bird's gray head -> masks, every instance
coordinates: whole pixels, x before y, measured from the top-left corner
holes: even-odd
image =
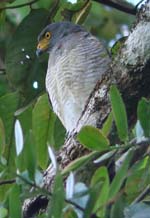
[[[50,52],[51,49],[61,40],[69,34],[70,34],[74,32],[82,31],[84,29],[81,26],[73,24],[74,23],[68,22],[61,22],[57,23],[53,23],[45,27],[39,35],[38,38],[38,43],[36,52],[37,56],[41,55],[44,52]]]

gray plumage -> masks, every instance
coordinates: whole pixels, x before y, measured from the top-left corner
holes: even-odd
[[[50,98],[54,111],[58,116],[69,133],[75,128],[78,121],[85,106],[87,100],[90,94],[95,86],[97,81],[101,79],[102,74],[109,68],[110,59],[106,50],[102,43],[95,37],[86,31],[81,27],[68,22],[62,22],[60,23],[52,24],[46,27],[39,36],[39,40],[46,31],[50,31],[52,34],[48,50],[49,56],[48,66],[46,78],[46,88]],[[91,125],[95,125],[94,121],[89,121]]]

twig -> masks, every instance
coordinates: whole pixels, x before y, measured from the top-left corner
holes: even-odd
[[[110,0],[104,0],[106,1],[102,0],[92,0],[102,4],[109,6],[121,11],[132,15],[136,15],[137,9],[136,7],[131,8],[127,7],[123,6],[125,5],[118,4],[114,2],[113,2]]]
[[[30,6],[40,0],[32,0],[32,1],[25,3],[14,6],[8,6],[0,8],[0,12],[2,10],[10,9],[14,9],[27,6]]]
[[[140,0],[142,1],[139,1],[135,7],[137,11],[138,6],[145,0]]]
[[[149,194],[150,194],[150,185],[148,185],[144,190],[132,203],[132,205],[141,201]]]
[[[16,180],[14,179],[10,179],[12,180],[8,180],[0,181],[0,187],[1,185],[12,184],[16,182]]]

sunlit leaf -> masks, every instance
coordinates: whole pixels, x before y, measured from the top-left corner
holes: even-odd
[[[77,138],[81,144],[82,144],[88,148],[88,149],[100,151],[107,150],[109,147],[109,141],[103,134],[100,130],[94,127],[90,126],[86,126],[84,127],[80,130],[80,131],[77,136]]]
[[[21,152],[23,148],[23,134],[20,122],[18,121],[20,120],[16,120],[15,125],[15,136],[16,148],[16,152],[18,156]]]

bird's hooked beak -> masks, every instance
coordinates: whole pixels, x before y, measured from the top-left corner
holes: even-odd
[[[49,45],[49,40],[48,40],[45,38],[44,38],[40,40],[37,46],[36,54],[38,57],[44,52],[48,49]]]

